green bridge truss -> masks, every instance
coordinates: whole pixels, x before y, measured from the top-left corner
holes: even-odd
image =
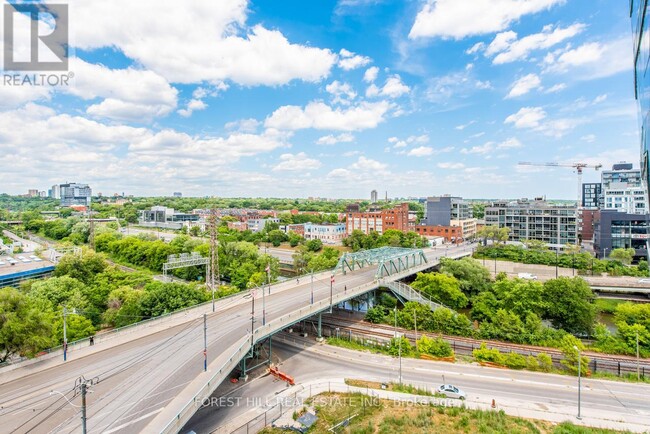
[[[350,271],[372,265],[378,265],[377,273],[377,277],[382,277],[403,271],[415,266],[423,264],[428,262],[424,253],[421,249],[415,249],[396,247],[382,247],[374,249],[365,250],[354,253],[345,253],[339,260],[333,271],[333,275],[339,270],[343,275]]]

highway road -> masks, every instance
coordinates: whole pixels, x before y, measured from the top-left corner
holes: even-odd
[[[570,420],[577,423],[577,381],[576,377],[482,367],[474,365],[402,359],[402,377],[404,382],[422,387],[436,387],[444,382],[456,385],[468,394],[468,403],[489,406],[493,398],[506,413],[552,420]],[[343,377],[385,382],[398,382],[398,363],[395,358],[354,351],[318,344],[312,340],[301,338],[284,333],[273,344],[282,371],[294,377],[297,385],[295,389],[300,390],[302,384],[319,380],[324,381]],[[626,426],[641,431],[650,429],[650,385],[587,379],[582,380],[582,414],[586,422],[604,426],[615,426],[619,422],[627,422],[634,426]],[[224,397],[230,399],[212,400],[213,405],[204,407],[195,415],[181,432],[186,433],[192,430],[201,433],[211,432],[261,404],[277,402],[276,395],[286,389],[286,385],[270,376],[261,376],[234,390],[223,388],[215,393],[214,398]],[[282,343],[282,339],[295,340],[296,344]]]
[[[0,369],[0,430],[8,432],[49,432],[70,433],[81,431],[78,409],[80,398],[71,392],[77,379],[82,375],[87,379],[97,378],[99,382],[91,388],[92,393],[88,395],[88,432],[106,432],[135,433],[140,431],[190,382],[203,371],[203,331],[202,318],[197,318],[191,322],[75,360],[72,356],[65,364],[40,372],[38,363],[22,370],[26,376],[7,383]],[[217,313],[208,316],[208,362],[250,332],[252,300],[237,299],[238,301],[227,300],[221,303]],[[265,296],[265,307],[263,311],[261,294],[257,294],[255,301],[255,319],[258,327],[262,322],[264,312],[267,323],[310,304],[310,279],[301,279],[300,284]],[[333,292],[338,293],[373,281],[377,266],[373,266],[336,276]],[[329,271],[314,276],[314,303],[330,298]],[[431,250],[428,254],[430,262],[440,253]],[[66,394],[65,398],[57,393],[51,394],[52,390]]]

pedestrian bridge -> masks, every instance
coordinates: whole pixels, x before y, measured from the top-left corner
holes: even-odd
[[[92,350],[98,353],[80,357],[70,354],[67,362],[41,369],[38,364],[29,364],[17,380],[2,384],[0,406],[29,397],[46,397],[40,406],[47,406],[59,398],[51,396],[52,384],[73,385],[80,375],[90,378],[97,377],[87,409],[89,432],[122,432],[175,433],[181,430],[203,403],[243,360],[247,359],[257,344],[276,333],[306,318],[328,311],[331,307],[439,264],[444,250],[430,250],[386,248],[345,256],[333,271],[300,278],[299,282],[293,280],[219,300],[215,314],[204,305],[187,311],[184,322],[135,341],[127,336],[112,348],[102,348],[103,340],[99,338]],[[42,431],[79,432],[81,424],[75,409],[64,405],[59,412],[47,418],[31,417]],[[2,413],[8,430],[26,424],[23,413]],[[447,257],[458,258],[471,255],[471,246],[450,248]],[[202,314],[207,311],[205,334]],[[204,361],[207,357],[208,366],[204,371]],[[47,375],[48,381],[43,381],[42,375]]]

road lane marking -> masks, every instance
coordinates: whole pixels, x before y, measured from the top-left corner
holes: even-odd
[[[140,417],[128,422],[115,427],[109,430],[103,431],[103,433],[108,434],[119,431],[124,428],[146,419],[162,411],[165,407],[161,407],[161,408],[141,416]]]

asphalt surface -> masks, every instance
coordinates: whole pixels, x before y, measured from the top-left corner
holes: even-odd
[[[65,364],[43,371],[38,371],[37,365],[23,369],[35,371],[19,379],[3,384],[0,370],[0,432],[49,432],[66,433],[79,432],[81,424],[79,411],[80,397],[72,392],[78,378],[95,379],[99,382],[93,386],[87,398],[88,432],[106,432],[135,433],[140,431],[190,382],[203,371],[203,329],[202,318],[197,318],[191,322],[75,360],[70,358]],[[251,303],[219,307],[217,313],[208,316],[208,363],[219,353],[247,335],[251,328]],[[261,294],[257,294],[255,302],[255,321],[261,325],[263,312],[269,322],[310,304],[311,296],[310,278],[303,278],[298,285],[284,291],[265,295],[263,310]],[[372,281],[376,270],[374,266],[337,276],[333,289],[335,294]],[[317,275],[314,281],[314,302],[330,299],[330,281],[328,273]],[[439,254],[431,250],[429,254],[430,261]]]
[[[575,377],[481,367],[474,365],[402,359],[402,378],[404,382],[430,388],[445,383],[453,384],[466,392],[468,396],[467,401],[489,403],[493,398],[498,403],[511,403],[545,412],[558,412],[566,414],[566,419],[572,419],[577,409],[577,381]],[[282,338],[273,342],[274,356],[278,359],[280,369],[296,379],[297,386],[310,381],[344,377],[386,382],[399,382],[398,361],[394,358],[349,350],[318,344],[313,341],[283,334]],[[181,432],[209,433],[255,407],[271,407],[277,394],[287,388],[285,383],[267,375],[256,378],[237,388],[222,387],[214,394],[210,404],[199,410]],[[611,414],[618,420],[627,420],[650,428],[650,385],[586,379],[582,379],[582,404],[583,414],[601,416]],[[295,339],[296,344],[283,343],[282,339]],[[307,350],[299,346],[308,346]]]

